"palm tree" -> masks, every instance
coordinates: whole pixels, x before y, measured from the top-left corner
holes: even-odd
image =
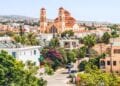
[[[87,51],[89,57],[90,55],[90,50],[96,43],[96,37],[93,35],[86,35],[88,36],[84,37],[83,41],[85,45],[86,47],[87,45],[88,53]]]
[[[28,40],[30,45],[35,45],[39,44],[38,40],[36,39],[36,35],[33,33],[29,33],[27,34],[27,38]]]
[[[54,48],[59,47],[59,39],[56,37],[52,39],[51,40],[49,44],[49,46]]]
[[[14,37],[14,39],[17,43],[21,43],[21,36],[17,35],[14,35],[13,39]]]
[[[26,37],[26,36],[22,36],[21,39],[21,44],[25,45],[25,43],[26,45],[28,41]]]

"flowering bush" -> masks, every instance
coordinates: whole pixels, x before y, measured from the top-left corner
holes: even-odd
[[[45,59],[46,63],[48,63],[50,66],[51,64],[51,66],[54,70],[58,67],[62,65],[62,60],[63,58],[59,51],[55,49],[49,49],[45,52],[43,52],[43,55]],[[43,49],[43,51],[44,51],[44,50]]]

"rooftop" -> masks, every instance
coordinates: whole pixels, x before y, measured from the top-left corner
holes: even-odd
[[[0,37],[0,49],[24,49],[31,48],[42,47],[40,46],[33,46],[23,45],[20,43],[16,43],[12,38],[7,36],[2,36],[4,37]]]

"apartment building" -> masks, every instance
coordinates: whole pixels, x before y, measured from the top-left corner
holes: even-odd
[[[23,45],[22,45],[18,43],[16,43],[9,38],[11,37],[0,37],[0,51],[3,50],[7,51],[9,55],[10,54],[11,55],[18,60],[23,61],[21,62],[26,63],[28,60],[36,63],[37,66],[41,65],[40,64],[39,60],[41,53],[40,55],[41,46],[29,46],[25,45],[27,46]]]
[[[113,72],[120,73],[120,42],[114,42],[110,44],[106,51],[107,51],[108,55],[104,58],[100,59],[100,69],[106,72]]]

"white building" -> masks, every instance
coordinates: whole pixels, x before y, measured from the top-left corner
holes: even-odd
[[[53,34],[39,34],[38,37],[39,39],[49,41],[53,38]]]
[[[7,51],[8,53],[9,54],[16,58],[18,60],[24,61],[22,62],[24,63],[29,60],[36,63],[37,66],[39,66],[40,62],[39,64],[40,52],[41,46],[25,46],[18,44],[15,43],[11,41],[11,42],[7,40],[2,40],[2,38],[0,38],[1,39],[0,42],[0,51],[3,50]]]
[[[40,41],[40,45],[43,46],[49,45],[49,43],[53,37],[53,34],[40,34],[36,36],[38,37],[36,38]]]
[[[82,38],[88,35],[95,34],[100,37],[102,37],[105,32],[106,32],[110,33],[111,31],[106,28],[97,28],[97,30],[83,30],[77,31],[75,32],[75,36],[79,38]]]
[[[67,49],[71,49],[70,50],[79,48],[79,40],[75,39],[60,39],[59,43],[60,41],[60,47]]]

